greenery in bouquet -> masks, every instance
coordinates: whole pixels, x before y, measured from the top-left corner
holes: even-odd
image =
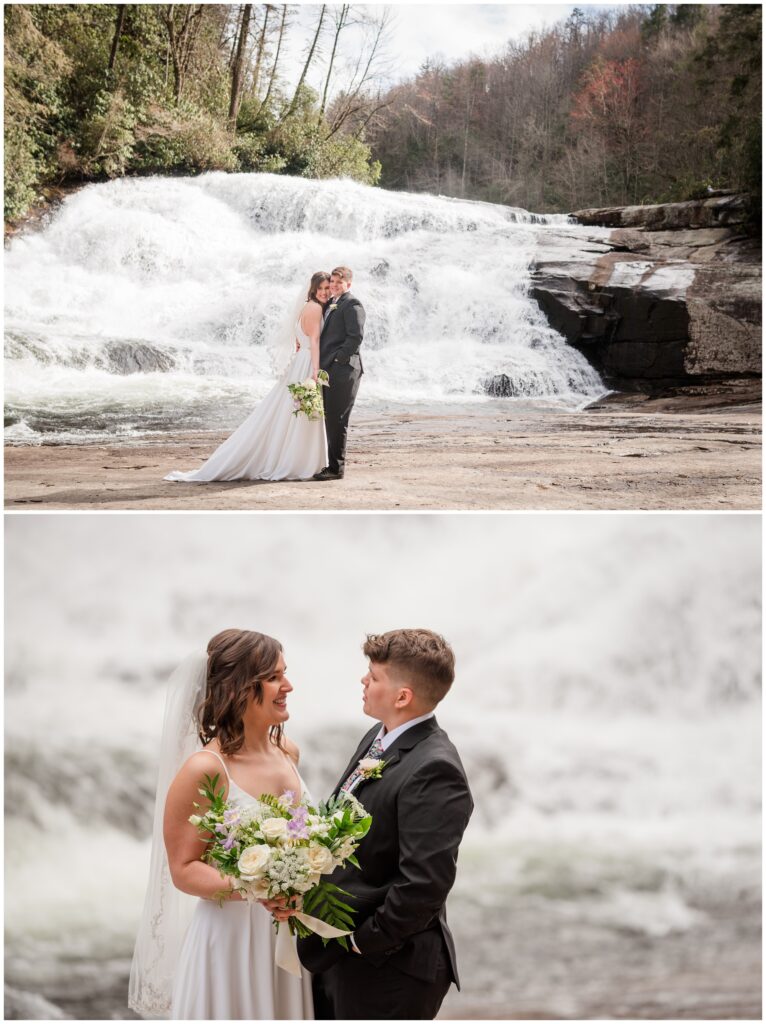
[[[353,909],[341,898],[348,894],[323,877],[347,862],[359,867],[354,853],[371,826],[372,819],[355,797],[345,794],[314,805],[289,790],[277,797],[265,793],[252,808],[244,809],[225,801],[219,775],[206,776],[199,791],[206,801],[207,809],[195,804],[199,813],[189,817],[207,846],[202,859],[217,868],[222,876],[237,879],[234,887],[248,902],[277,899],[282,900],[304,915],[310,915],[333,927],[345,931],[354,930]],[[296,916],[289,919],[290,930],[303,938],[313,931]],[[345,946],[345,938],[337,938]]]
[[[324,415],[324,407],[321,388],[329,386],[329,376],[326,370],[320,370],[316,381],[311,377],[303,381],[289,384],[287,386],[293,398],[294,406],[294,416],[303,413],[311,420],[322,419]]]

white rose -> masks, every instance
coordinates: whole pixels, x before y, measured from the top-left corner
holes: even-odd
[[[267,899],[269,895],[269,881],[265,878],[260,878],[248,883],[243,893],[249,901]]]
[[[263,845],[257,845],[246,848],[242,853],[238,861],[238,866],[241,876],[246,879],[250,879],[255,878],[263,874],[269,862],[270,856],[270,851],[268,847]]]
[[[377,767],[379,763],[379,759],[375,758],[363,758],[359,763],[359,767],[361,771],[366,772],[371,770]]]
[[[308,389],[316,389],[316,383],[312,378],[308,378],[303,382],[303,386]]]
[[[332,853],[324,846],[320,845],[310,846],[308,852],[308,859],[310,870],[314,873],[325,873],[332,869],[334,865]]]
[[[270,840],[280,839],[287,834],[287,827],[288,821],[284,818],[268,818],[263,821],[260,826],[261,831],[266,838]]]

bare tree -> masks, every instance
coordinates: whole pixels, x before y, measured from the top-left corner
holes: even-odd
[[[176,103],[180,100],[193,49],[205,4],[193,5],[187,4],[182,6],[177,23],[176,13],[176,5],[166,5],[160,14],[168,32],[168,55],[172,63],[174,75],[174,96]]]
[[[273,9],[273,5],[265,4],[264,19],[258,41],[255,59],[252,74],[250,89],[249,91],[251,95],[257,95],[260,79],[262,64],[266,46],[267,31],[270,15]]]
[[[252,10],[252,4],[244,4],[234,64],[232,70],[231,91],[228,117],[233,129],[236,128],[236,120],[240,102],[245,50],[249,31],[249,27]]]
[[[376,105],[366,94],[370,88],[382,75],[381,65],[385,56],[385,49],[391,25],[391,13],[389,8],[384,8],[383,13],[377,17],[367,18],[360,22],[368,31],[367,43],[358,49],[356,59],[350,70],[350,79],[348,84],[336,98],[330,114],[327,138],[333,137],[347,122],[366,118],[370,113],[370,106],[376,106],[377,111],[387,104]]]
[[[326,11],[326,5],[322,4],[320,12],[320,15],[316,30],[296,88],[289,106],[283,118],[288,119],[296,110],[304,83],[316,50]]]
[[[274,85],[277,78],[277,72],[280,54],[286,26],[288,11],[288,5],[282,5],[282,16],[280,24],[275,54],[268,85],[266,93],[258,109],[258,114],[268,108],[268,104],[271,97]]]
[[[340,10],[335,16],[335,33],[333,39],[333,44],[328,65],[318,118],[320,122],[326,110],[328,93],[334,64],[339,41],[341,34],[348,21],[350,8],[350,4],[342,4]]]
[[[111,75],[114,71],[119,43],[124,26],[127,9],[127,4],[118,4],[115,30],[108,64],[108,74]]]

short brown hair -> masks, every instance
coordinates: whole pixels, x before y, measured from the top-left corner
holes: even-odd
[[[351,283],[353,279],[353,273],[351,269],[345,266],[341,266],[331,270],[331,275],[339,276],[342,281]]]
[[[273,675],[278,665],[283,646],[274,638],[254,631],[227,628],[212,637],[207,646],[208,659],[205,697],[197,712],[198,735],[204,746],[217,736],[222,754],[235,754],[245,741],[243,717],[251,698],[260,704],[263,699],[263,681]],[[270,731],[272,741],[282,747],[282,726],[273,726]]]
[[[433,708],[441,701],[451,687],[455,672],[455,658],[453,650],[442,636],[430,630],[422,629],[399,629],[380,634],[369,634],[362,648],[367,658],[374,663],[388,663],[404,673],[414,692]]]

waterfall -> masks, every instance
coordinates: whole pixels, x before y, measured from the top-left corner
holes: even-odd
[[[552,400],[574,409],[604,392],[596,371],[551,328],[529,294],[529,266],[547,233],[595,232],[568,224],[566,216],[543,216],[499,205],[384,191],[344,180],[316,181],[282,176],[215,172],[192,178],[123,179],[87,186],[67,199],[43,229],[13,239],[6,256],[6,435],[11,441],[113,439],[169,430],[231,428],[275,382],[272,344],[282,319],[314,271],[344,264],[355,270],[353,290],[365,304],[367,321],[363,351],[366,372],[358,408],[386,403],[416,404],[488,401],[484,385],[495,375],[504,374],[515,399]]]

